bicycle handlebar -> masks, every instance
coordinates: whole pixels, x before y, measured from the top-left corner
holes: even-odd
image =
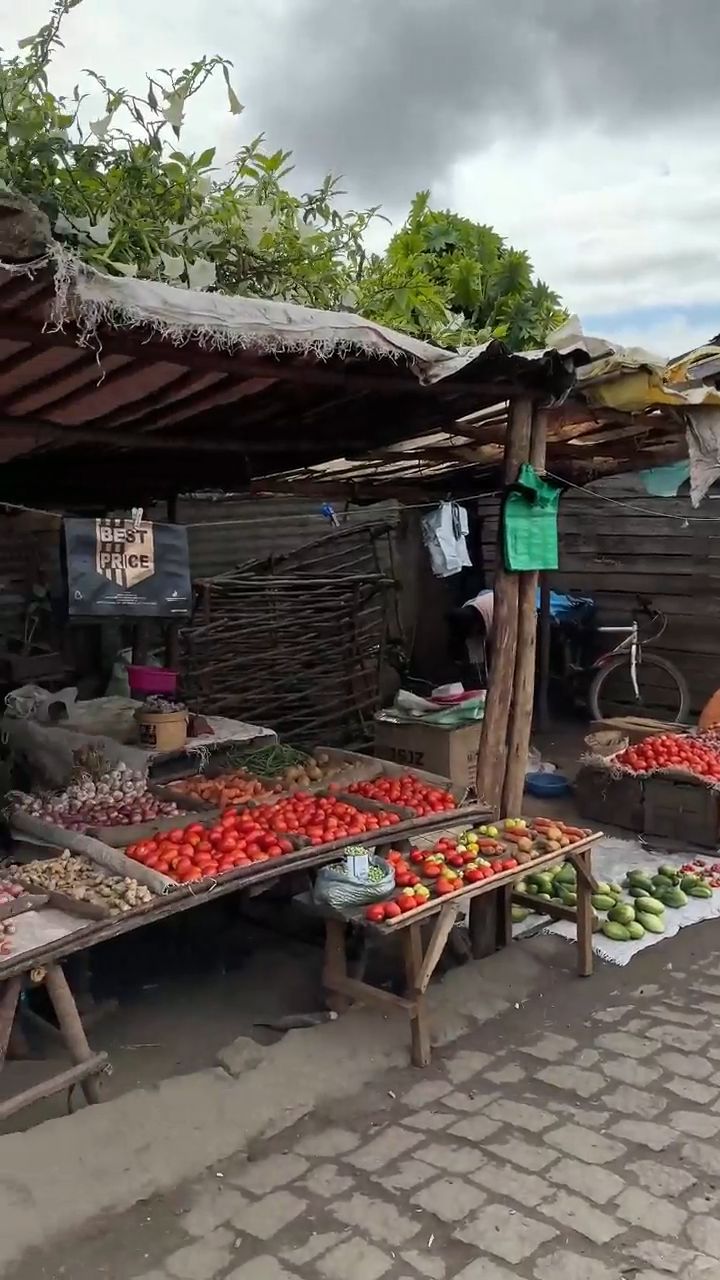
[[[653,619],[661,616],[660,611],[655,608],[649,598],[639,595],[636,596],[638,603],[645,614]]]

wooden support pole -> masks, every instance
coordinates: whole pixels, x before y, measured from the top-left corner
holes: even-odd
[[[546,732],[549,726],[549,691],[551,624],[550,601],[550,581],[548,572],[541,572],[539,576],[540,602],[538,625],[538,678],[536,716],[537,727],[540,732]]]
[[[478,796],[497,814],[500,809],[505,772],[507,727],[513,693],[518,632],[518,574],[506,572],[504,565],[502,513],[498,528],[494,584],[493,650],[494,658],[487,699],[478,759],[476,782]],[[504,482],[507,487],[516,481],[520,466],[529,458],[533,409],[533,401],[528,397],[520,397],[512,403],[507,427],[504,466]]]
[[[507,730],[507,752],[505,776],[502,792],[502,813],[510,817],[519,816],[521,812],[531,731],[534,699],[537,622],[537,593],[539,576],[536,570],[519,573],[517,633],[512,701]],[[538,410],[533,417],[529,461],[536,471],[544,471],[547,439],[547,412]]]
[[[167,625],[165,653],[165,666],[171,670],[178,670],[180,663],[179,627],[177,623],[171,622]],[[178,523],[178,499],[176,494],[167,499],[167,521],[174,524]]]
[[[422,1068],[429,1065],[431,1058],[431,1041],[427,1010],[424,996],[419,989],[423,961],[421,927],[419,923],[413,923],[404,929],[402,938],[405,960],[405,966],[408,998],[414,1001],[414,1009],[411,1013],[411,1059],[414,1066]]]

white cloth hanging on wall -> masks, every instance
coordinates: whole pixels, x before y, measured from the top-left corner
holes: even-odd
[[[465,508],[454,502],[443,502],[434,510],[422,518],[421,524],[423,541],[429,552],[433,574],[443,578],[454,575],[472,564],[467,548],[466,540],[469,530],[468,516]]]

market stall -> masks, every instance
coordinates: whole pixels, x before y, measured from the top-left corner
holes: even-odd
[[[96,1076],[107,1068],[107,1055],[92,1053],[60,964],[69,956],[227,894],[253,892],[297,872],[312,874],[360,841],[379,853],[456,820],[487,818],[487,810],[437,778],[354,753],[318,749],[313,756],[279,744],[261,748],[246,745],[244,767],[207,764],[208,772],[183,778],[157,789],[121,764],[108,771],[97,759],[94,779],[85,756],[81,778],[63,791],[41,799],[17,795],[13,821],[17,834],[36,842],[22,860],[5,868],[6,886],[0,893],[13,922],[0,924],[0,1064],[4,1058],[23,984],[45,985],[73,1064],[72,1068],[0,1104],[0,1120],[33,1101],[80,1083],[89,1102],[99,1098]],[[192,803],[201,806],[188,813],[178,807]]]
[[[354,1001],[402,1011],[410,1018],[412,1063],[420,1068],[428,1065],[431,1057],[430,1025],[424,997],[450,934],[459,917],[480,897],[496,893],[502,902],[498,946],[505,946],[512,940],[512,902],[526,900],[522,890],[529,869],[538,874],[558,865],[558,851],[547,833],[555,834],[548,820],[509,820],[500,821],[493,836],[484,837],[463,826],[449,826],[438,833],[418,835],[408,863],[400,854],[393,855],[397,883],[409,881],[400,892],[363,909],[324,902],[312,904],[325,923],[326,945],[324,983],[338,1011]],[[562,862],[574,871],[575,903],[557,904],[554,909],[575,925],[578,954],[578,972],[582,977],[592,974],[591,934],[594,922],[590,896],[598,889],[591,872],[590,848],[601,834],[565,829]],[[385,943],[399,933],[403,946],[407,991],[404,997],[348,976],[345,943],[346,928],[349,924],[369,930]],[[425,944],[423,927],[430,926]],[[483,846],[489,857],[480,856]]]
[[[248,487],[283,468],[308,466],[390,447],[454,417],[510,399],[517,420],[530,421],[532,406],[564,397],[575,382],[575,366],[587,358],[583,342],[558,350],[516,353],[497,340],[462,354],[434,348],[350,314],[324,313],[281,302],[208,294],[101,274],[43,233],[43,215],[11,200],[0,238],[0,393],[13,426],[1,439],[0,495],[6,501],[58,507],[66,562],[74,546],[85,548],[67,568],[64,595],[70,629],[82,618],[120,617],[136,626],[134,662],[144,665],[149,624],[167,629],[167,650],[178,652],[176,626],[190,616],[187,570],[172,512],[178,492],[229,485]],[[23,981],[45,983],[80,1081],[92,1101],[104,1062],[92,1055],[60,966],[65,957],[223,894],[247,892],[300,869],[313,873],[353,844],[403,853],[402,842],[488,816],[488,807],[420,772],[357,758],[328,781],[318,756],[301,787],[286,776],[279,787],[234,759],[223,783],[172,786],[175,761],[165,759],[162,794],[150,782],[147,757],[127,759],[124,746],[109,763],[132,774],[127,783],[93,777],[93,795],[85,783],[59,779],[51,802],[37,795],[17,805],[16,827],[37,843],[29,861],[7,873],[23,890],[48,897],[45,905],[19,914],[0,968],[3,1056]],[[142,708],[143,730],[178,727],[179,708],[154,709],[155,726]],[[168,502],[168,523],[161,528],[143,518],[143,505],[160,498]],[[35,385],[31,414],[17,388],[29,380]],[[50,757],[58,755],[62,727],[49,731]],[[320,643],[336,643],[337,617],[329,610],[329,632]],[[41,1086],[45,1094],[67,1086],[67,1074]],[[4,1104],[7,1115],[29,1100],[26,1092]],[[551,854],[572,843],[563,836]],[[199,772],[207,777],[204,747]],[[51,863],[38,859],[38,842]]]

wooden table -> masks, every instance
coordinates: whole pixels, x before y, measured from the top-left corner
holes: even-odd
[[[302,870],[312,871],[337,859],[345,845],[356,837],[315,848],[309,846],[276,860],[231,873],[207,884],[181,887],[132,912],[92,923],[87,926],[31,951],[11,955],[0,963],[0,1072],[5,1061],[23,987],[45,985],[59,1024],[59,1036],[68,1052],[72,1066],[0,1103],[0,1122],[29,1105],[79,1084],[88,1103],[100,1101],[101,1075],[112,1070],[107,1053],[91,1050],[77,1005],[62,968],[62,962],[74,954],[233,892],[259,893],[284,876]],[[437,814],[430,817],[414,819],[367,834],[366,843],[379,851],[386,845],[402,846],[447,825],[448,814]],[[463,827],[488,815],[486,806],[469,804],[463,811]]]
[[[564,861],[571,861],[577,871],[577,908],[571,909],[544,902],[540,910],[554,917],[576,921],[578,953],[577,960],[580,977],[592,974],[592,912],[591,897],[597,886],[591,870],[591,845],[602,836],[598,832],[559,853],[547,854],[513,870],[428,902],[423,906],[390,922],[376,925],[364,919],[364,911],[355,909],[341,910],[316,906],[315,910],[324,918],[326,932],[323,983],[329,995],[328,1004],[338,1012],[344,1011],[354,1001],[402,1011],[410,1019],[412,1063],[419,1068],[429,1065],[431,1057],[430,1028],[425,994],[462,907],[484,895],[497,892],[501,902],[499,946],[506,945],[512,938],[511,908],[514,899],[539,910],[539,904],[532,896],[514,893],[514,886],[530,873]],[[407,994],[400,996],[348,976],[346,953],[346,931],[351,922],[386,940],[399,933],[403,948]],[[424,945],[423,926],[431,923],[433,929]]]

